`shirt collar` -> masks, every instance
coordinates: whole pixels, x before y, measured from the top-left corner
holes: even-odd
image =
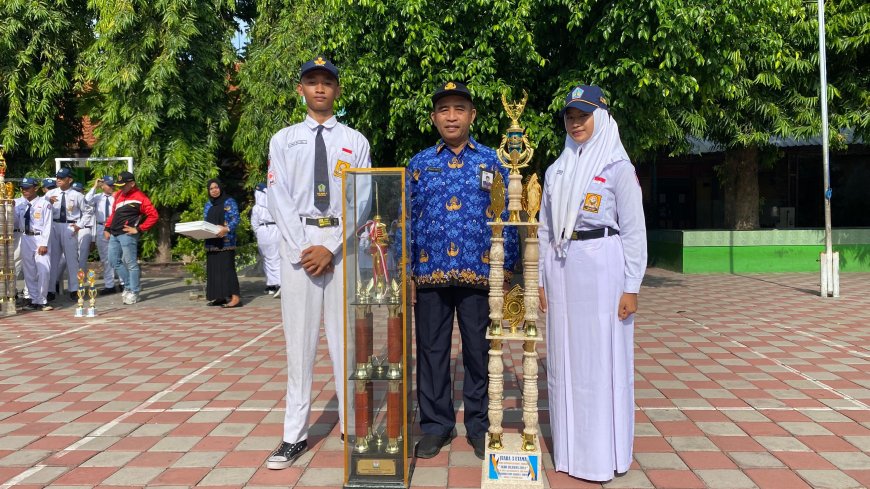
[[[466,147],[472,150],[477,151],[477,146],[478,144],[474,138],[469,136],[469,139],[466,145],[460,153],[460,154],[464,152]],[[447,147],[443,139],[439,139],[436,145],[436,154],[440,154],[443,149]]]
[[[313,132],[320,124],[309,115],[307,115],[305,119],[305,123]],[[332,129],[337,123],[337,119],[333,116],[326,121],[322,124],[326,129]]]

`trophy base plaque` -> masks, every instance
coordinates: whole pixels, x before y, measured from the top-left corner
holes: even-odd
[[[93,318],[97,316],[96,308],[94,307],[90,308],[87,311],[86,317],[91,318]]]
[[[535,451],[526,451],[522,450],[523,439],[521,433],[502,433],[502,440],[503,448],[496,450],[489,449],[490,434],[487,434],[486,443],[485,461],[482,468],[481,489],[489,489],[543,488],[542,463],[541,458],[540,441],[537,439]]]
[[[75,310],[74,317],[79,318],[85,317],[84,316],[84,309],[81,307],[77,307]]]

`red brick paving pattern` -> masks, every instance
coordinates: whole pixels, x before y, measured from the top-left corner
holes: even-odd
[[[71,303],[49,313],[30,313],[0,319],[0,487],[193,487],[336,487],[341,483],[342,446],[339,442],[332,377],[325,342],[321,342],[316,370],[311,451],[286,471],[269,471],[261,465],[280,438],[284,387],[284,349],[278,301],[254,293],[261,285],[243,278],[246,306],[229,314],[186,300],[187,292],[171,281],[146,278],[145,302],[124,309],[115,295],[99,302],[99,319],[73,319]],[[870,476],[870,274],[843,274],[840,299],[820,299],[817,274],[719,275],[687,276],[651,269],[643,285],[636,329],[636,420],[635,461],[631,470],[602,487],[758,487],[762,488],[869,487]],[[461,435],[435,459],[417,461],[413,487],[477,487],[480,470],[469,458],[469,448]],[[554,471],[549,456],[545,456],[547,488],[601,487]],[[517,399],[507,397],[507,426],[518,427]],[[523,352],[514,347],[504,353],[511,376]],[[541,407],[546,407],[546,379],[541,348]],[[456,394],[462,391],[460,358],[454,370]],[[509,376],[504,384],[515,396],[519,383]],[[541,412],[542,432],[549,435],[547,410]]]

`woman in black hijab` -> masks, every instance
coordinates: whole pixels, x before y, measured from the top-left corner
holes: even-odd
[[[209,201],[205,206],[204,213],[206,221],[221,227],[218,237],[205,240],[206,256],[206,274],[207,278],[206,293],[209,306],[221,306],[225,308],[241,307],[240,290],[238,279],[235,268],[236,229],[240,220],[240,216],[237,203],[227,195],[220,181],[212,178],[208,183]]]

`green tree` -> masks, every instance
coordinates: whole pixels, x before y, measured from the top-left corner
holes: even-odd
[[[268,154],[268,144],[272,135],[282,128],[303,119],[306,112],[295,90],[298,80],[299,67],[318,53],[321,48],[324,30],[317,27],[321,25],[319,3],[312,0],[262,0],[257,3],[258,14],[250,26],[250,43],[239,71],[240,111],[238,126],[234,134],[233,147],[244,158],[248,175],[248,188],[265,179]]]
[[[229,79],[236,59],[231,40],[236,27],[233,17],[234,3],[230,0],[213,0],[194,2],[182,0],[89,0],[89,6],[97,13],[96,40],[84,54],[83,68],[79,74],[80,85],[87,93],[88,113],[97,125],[95,154],[107,156],[134,156],[136,180],[158,208],[161,216],[157,229],[157,261],[171,260],[171,219],[175,210],[184,207],[205,191],[205,182],[218,173],[216,162],[222,132],[228,127]]]
[[[78,98],[74,89],[73,76],[79,53],[93,41],[88,24],[91,17],[86,8],[85,0],[4,0],[0,5],[0,142],[13,156],[10,160],[12,173],[23,173],[32,169],[26,165],[37,164],[46,158],[72,150],[81,137],[81,123],[77,116]]]

